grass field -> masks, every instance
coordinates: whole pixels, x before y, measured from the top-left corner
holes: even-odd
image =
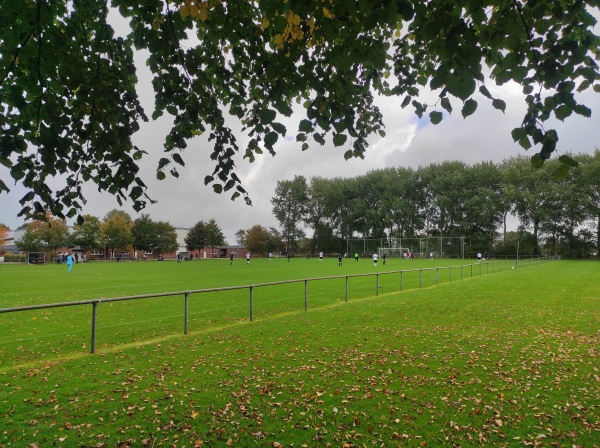
[[[99,305],[98,354],[89,354],[91,305],[0,314],[0,381],[2,385],[0,447],[19,446],[325,446],[600,446],[600,366],[597,359],[600,339],[600,268],[594,262],[549,262],[511,271],[510,265],[471,269],[454,267],[451,283],[448,269],[403,274],[403,292],[398,293],[399,274],[379,277],[379,297],[375,296],[374,277],[351,277],[347,304],[344,278],[309,283],[308,311],[304,311],[304,283],[257,288],[254,293],[255,321],[248,320],[248,290],[191,295],[190,302],[190,333],[183,336],[182,301],[180,296]],[[288,279],[369,273],[387,270],[441,266],[441,262],[388,260],[387,266],[374,268],[371,261],[345,260],[341,268],[335,260],[272,260],[256,260],[247,265],[244,261],[197,261],[185,263],[94,263],[76,265],[70,275],[64,266],[0,266],[0,308],[24,305],[280,281]]]

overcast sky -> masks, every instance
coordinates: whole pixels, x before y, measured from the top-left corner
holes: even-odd
[[[180,178],[173,178],[169,173],[164,181],[158,181],[155,174],[157,163],[162,154],[164,139],[169,127],[168,119],[142,124],[141,130],[135,137],[135,144],[149,153],[141,162],[141,177],[148,186],[148,195],[158,201],[141,212],[149,214],[153,220],[167,221],[176,227],[190,227],[200,220],[207,221],[214,218],[226,237],[228,243],[235,244],[235,232],[258,224],[268,227],[279,227],[272,213],[271,199],[278,180],[291,180],[295,175],[327,177],[351,177],[364,174],[373,169],[402,166],[414,168],[448,160],[458,160],[470,164],[486,161],[499,162],[515,155],[533,155],[540,148],[531,148],[528,153],[511,140],[510,131],[521,123],[524,112],[524,101],[518,85],[508,84],[500,88],[487,83],[492,95],[507,101],[506,114],[492,108],[487,99],[478,94],[474,97],[480,103],[477,112],[466,120],[461,117],[459,101],[453,101],[454,112],[437,125],[430,124],[427,116],[419,120],[409,108],[400,109],[401,98],[379,98],[378,103],[383,113],[387,134],[385,138],[373,137],[364,159],[344,160],[343,155],[347,148],[336,148],[331,144],[323,146],[313,142],[307,151],[300,151],[301,143],[295,143],[295,133],[299,121],[305,117],[301,110],[285,122],[289,135],[276,144],[277,155],[273,157],[267,153],[257,157],[254,163],[250,163],[239,155],[236,162],[238,175],[254,204],[249,208],[241,198],[231,202],[229,193],[215,194],[210,186],[204,186],[203,178],[212,173],[214,166],[209,157],[210,147],[204,137],[198,137],[190,141],[187,149],[182,155],[186,164],[185,168],[178,167]],[[564,122],[548,122],[546,128],[555,127],[559,134],[558,153],[592,153],[600,144],[600,95],[590,92],[580,99],[594,111],[590,120],[574,115]],[[17,215],[21,208],[18,201],[26,192],[22,186],[13,184],[6,168],[0,166],[0,176],[12,191],[8,194],[0,194],[0,222],[14,229],[24,222]],[[114,197],[107,193],[99,194],[93,184],[84,189],[88,201],[83,212],[103,218],[111,209],[120,208]],[[153,109],[153,93],[148,85],[139,89],[148,117]],[[131,203],[121,208],[135,219],[140,215],[131,208]],[[247,139],[238,131],[239,146],[243,148]],[[150,83],[149,75],[141,73],[140,83]],[[242,127],[233,119],[228,124],[237,131]]]

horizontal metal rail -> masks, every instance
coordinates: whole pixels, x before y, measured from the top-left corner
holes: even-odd
[[[92,328],[91,353],[95,353],[96,337],[96,321],[97,305],[106,303],[175,296],[184,296],[184,334],[188,333],[188,299],[191,294],[201,294],[215,292],[249,289],[250,297],[250,321],[253,320],[253,289],[296,283],[304,283],[304,309],[308,310],[308,282],[341,279],[345,279],[345,300],[348,301],[349,279],[363,277],[375,277],[375,296],[379,296],[379,276],[400,274],[399,292],[404,291],[403,279],[405,274],[413,272],[419,273],[419,288],[423,288],[423,272],[430,271],[435,271],[435,285],[438,285],[439,269],[450,269],[449,281],[452,282],[452,269],[460,269],[460,280],[463,280],[463,268],[470,268],[470,277],[473,277],[473,266],[479,266],[479,275],[482,275],[482,267],[486,266],[486,274],[490,273],[489,265],[492,265],[492,272],[496,273],[496,266],[499,265],[499,272],[502,272],[502,266],[509,264],[513,267],[519,267],[519,260],[504,260],[478,263],[465,265],[396,270],[383,272],[342,275],[286,280],[248,285],[242,285],[169,292],[118,297],[104,298],[44,304],[19,306],[7,308],[0,308],[0,314],[45,309],[87,305],[92,305]],[[526,263],[538,263],[554,259],[553,256],[535,259],[528,259]]]

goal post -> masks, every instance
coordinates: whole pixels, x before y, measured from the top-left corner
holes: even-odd
[[[32,264],[46,264],[46,253],[44,252],[28,252],[27,255],[27,264],[31,265]]]
[[[409,248],[395,247],[378,247],[378,254],[379,258],[383,257],[384,252],[387,258],[405,258],[407,253],[409,252]]]

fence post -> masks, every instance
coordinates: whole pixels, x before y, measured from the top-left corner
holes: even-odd
[[[420,273],[420,287],[422,290],[423,282],[423,271],[421,268]]]
[[[346,276],[345,281],[345,301],[348,302],[348,294],[349,278],[350,277]]]
[[[378,296],[379,286],[379,274],[376,274],[376,296]]]
[[[486,274],[489,274],[489,263],[486,263]]]
[[[471,263],[470,268],[470,275],[472,279],[473,276],[473,266]]]
[[[451,284],[452,280],[452,266],[450,266],[449,269],[449,281]]]
[[[400,271],[400,292],[404,291],[403,290],[403,271]]]
[[[253,286],[249,286],[250,304],[250,321],[254,320],[253,319]]]
[[[189,296],[189,292],[185,292],[184,295],[184,334],[188,335],[188,310]]]
[[[463,267],[461,264],[460,269],[460,279],[462,282],[463,278]]]
[[[436,287],[438,284],[438,280],[439,268],[436,267]]]
[[[307,290],[308,280],[305,280],[304,283],[304,310],[307,311]]]
[[[92,321],[91,342],[91,353],[93,354],[95,353],[96,333],[97,310],[97,306],[98,302],[93,300],[92,305]]]

